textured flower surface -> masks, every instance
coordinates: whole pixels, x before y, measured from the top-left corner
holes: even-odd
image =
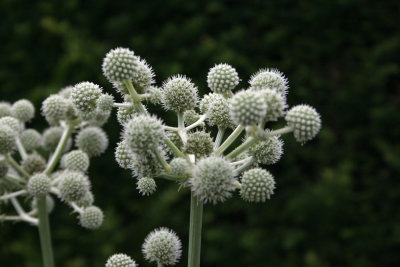
[[[115,254],[110,257],[107,261],[105,267],[136,267],[137,265],[133,259],[132,258],[125,254],[119,253],[120,254]]]
[[[207,76],[207,82],[209,87],[212,91],[216,93],[225,94],[230,92],[238,85],[239,81],[238,73],[236,71],[233,67],[227,64],[219,64],[211,68]]]
[[[320,116],[316,110],[312,107],[307,105],[299,105],[290,109],[286,115],[285,119],[288,125],[292,127],[294,131],[294,136],[297,141],[303,143],[313,139],[317,135],[320,130],[321,126],[321,120]]]
[[[126,48],[116,48],[107,53],[107,54],[103,61],[102,68],[103,72],[107,79],[111,82],[122,82],[130,79],[134,76],[136,69],[138,65],[138,58],[134,54],[134,52]]]
[[[240,194],[243,199],[250,202],[265,202],[272,195],[275,188],[275,182],[273,176],[267,171],[260,168],[256,168],[249,170],[244,173],[241,179],[242,184],[241,187]]]
[[[177,112],[183,112],[187,110],[191,110],[195,108],[197,104],[198,98],[197,91],[197,87],[185,76],[178,75],[170,78],[164,83],[162,93],[162,102],[164,106],[167,110],[171,110]]]
[[[257,92],[250,90],[245,90],[247,91],[242,91],[234,95],[231,101],[230,113],[232,119],[235,123],[240,124],[245,126],[249,126],[254,125],[258,123],[265,117],[267,110],[267,106],[259,92]]]

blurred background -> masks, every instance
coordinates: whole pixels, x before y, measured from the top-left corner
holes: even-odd
[[[290,105],[306,103],[315,107],[322,114],[323,129],[316,139],[302,146],[290,135],[283,136],[286,152],[281,162],[268,168],[274,175],[278,185],[274,196],[265,204],[255,205],[244,202],[237,195],[223,204],[205,206],[202,254],[202,266],[400,266],[400,112],[400,2],[396,0],[376,1],[348,0],[322,1],[190,1],[184,0],[126,1],[122,2],[101,0],[29,1],[0,0],[0,99],[12,102],[22,98],[31,99],[38,110],[44,99],[64,86],[87,80],[100,84],[106,91],[119,97],[101,73],[102,59],[107,51],[118,46],[131,48],[154,68],[158,86],[170,75],[181,73],[192,78],[203,94],[207,92],[206,77],[208,70],[216,63],[225,62],[235,66],[241,79],[240,87],[245,88],[250,75],[260,68],[277,68],[287,75],[290,86],[288,100]],[[178,185],[159,180],[157,193],[150,197],[140,197],[130,172],[120,169],[114,159],[113,152],[121,130],[114,114],[105,127],[110,139],[110,146],[105,154],[91,162],[90,173],[97,205],[105,211],[105,223],[99,231],[88,231],[80,227],[70,209],[59,202],[51,217],[52,233],[57,266],[102,266],[110,255],[117,252],[129,254],[142,266],[153,266],[145,262],[141,252],[141,245],[146,235],[154,228],[164,226],[174,229],[184,242],[183,258],[178,266],[186,266],[189,219],[189,193],[183,189],[177,193]],[[35,228],[27,224],[0,224],[0,266],[41,266],[39,239]],[[45,121],[39,114],[30,126],[43,130],[46,126]]]

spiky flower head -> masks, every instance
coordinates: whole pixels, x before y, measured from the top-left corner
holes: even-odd
[[[232,193],[235,189],[234,182],[235,182],[233,170],[229,161],[220,157],[212,156],[210,157],[201,159],[196,165],[193,171],[193,177],[189,181],[193,193],[205,203],[210,202],[214,204],[224,201],[232,195]]]
[[[97,110],[93,113],[93,117],[89,118],[91,119],[87,121],[90,126],[95,126],[100,127],[104,125],[108,120],[111,114],[111,110],[107,111],[99,110],[101,109],[95,109]]]
[[[134,77],[138,64],[138,59],[135,55],[134,52],[129,49],[125,48],[115,48],[108,52],[103,60],[102,67],[103,72],[106,77],[111,83],[116,82],[123,82],[131,79]]]
[[[150,97],[146,99],[149,101],[149,102],[155,105],[161,104],[162,102],[162,89],[159,87],[155,86],[151,86],[147,89],[147,93],[150,94]]]
[[[182,158],[174,158],[169,164],[171,168],[171,173],[177,176],[182,176],[180,177],[188,176],[190,171],[190,166],[187,160],[186,160]]]
[[[161,121],[156,118],[155,117],[143,114],[140,114],[129,121],[125,126],[124,139],[129,147],[133,152],[139,152],[147,150],[158,146],[160,142],[164,140],[165,134],[162,125]]]
[[[88,113],[94,111],[96,108],[97,101],[99,97],[100,97],[102,93],[102,89],[98,85],[91,82],[82,82],[75,85],[73,91],[72,89],[71,96],[72,102],[76,109],[80,111],[82,113]]]
[[[117,119],[119,123],[123,126],[135,116],[139,114],[140,113],[136,106],[129,102],[124,102],[124,104],[131,104],[130,106],[124,107],[118,107],[117,115]]]
[[[283,73],[276,69],[261,69],[256,73],[252,76],[249,82],[249,83],[253,89],[254,88],[257,90],[266,89],[268,88],[274,90],[279,93],[285,98],[286,95],[288,90],[288,82],[286,78]]]
[[[75,150],[70,152],[65,155],[63,161],[67,170],[74,171],[86,172],[88,170],[89,164],[90,163],[89,158],[87,154],[81,150]]]
[[[54,209],[55,205],[55,204],[54,200],[48,193],[46,196],[46,210],[49,215]],[[31,208],[37,210],[37,199],[35,198],[33,198],[31,204]]]
[[[261,96],[263,97],[268,108],[267,111],[265,118],[266,121],[277,121],[277,120],[285,115],[285,110],[287,107],[286,100],[281,94],[274,90],[270,89],[266,89],[258,90],[251,88],[253,90],[259,91]]]
[[[42,137],[40,133],[34,129],[26,129],[28,130],[24,130],[20,135],[20,140],[22,144],[27,151],[31,151],[35,149],[36,149],[42,145]]]
[[[27,186],[28,192],[34,197],[40,197],[46,195],[50,191],[51,185],[51,180],[44,174],[36,174],[29,179]]]
[[[199,120],[200,116],[195,110],[188,110],[183,113],[183,115],[184,121],[186,125],[190,125],[194,123]]]
[[[263,169],[259,168],[255,168],[244,172],[241,181],[241,185],[240,194],[243,199],[247,201],[254,202],[265,202],[274,192],[275,186],[275,182],[273,176],[267,171]]]
[[[228,99],[225,98],[221,96],[222,97],[213,97],[210,102],[208,106],[207,115],[207,120],[209,125],[212,126],[217,126],[220,128],[224,129],[229,128],[233,128],[234,124],[231,118],[230,113],[230,108]]]
[[[34,154],[27,155],[27,157],[22,160],[22,164],[21,165],[24,170],[31,174],[38,173],[39,173],[45,170],[46,166],[46,161],[41,155],[37,153],[32,153]]]
[[[249,126],[254,125],[261,121],[265,117],[267,110],[267,106],[263,99],[259,93],[251,90],[245,90],[247,91],[242,91],[234,95],[230,103],[230,112],[232,120],[237,124],[240,124],[244,126]]]
[[[98,229],[102,224],[103,222],[104,217],[103,213],[101,209],[95,206],[91,206],[86,208],[85,208],[79,217],[81,226],[87,229],[92,230]]]
[[[4,160],[0,160],[0,178],[2,178],[6,176],[8,172],[9,168],[7,162]]]
[[[51,122],[60,120],[65,118],[68,110],[68,100],[63,97],[59,95],[51,95],[43,101],[42,106],[42,112],[46,119],[47,120]]]
[[[15,118],[10,116],[6,116],[1,118],[0,119],[0,125],[5,125],[9,127],[11,129],[17,133],[18,133],[23,130],[23,126],[18,119]]]
[[[266,140],[261,142],[254,146],[249,149],[249,154],[253,156],[255,156],[254,157],[258,163],[267,165],[274,164],[279,161],[283,153],[283,141],[282,141],[276,136],[272,136]]]
[[[138,57],[137,65],[134,72],[131,80],[133,85],[138,92],[146,92],[149,87],[154,83],[154,72],[150,65],[143,59],[142,59]]]
[[[16,118],[22,122],[26,122],[31,120],[34,116],[35,112],[35,108],[31,102],[25,99],[22,99],[17,101],[12,105],[11,110],[11,115]]]
[[[219,98],[223,97],[222,95],[214,93],[209,93],[211,94],[204,95],[199,104],[199,106],[200,112],[204,114],[207,113],[208,110],[211,102],[215,99],[213,98]]]
[[[157,187],[154,179],[149,177],[143,177],[137,180],[137,188],[139,191],[143,196],[147,196],[151,195],[155,192]]]
[[[15,131],[6,125],[4,125],[0,124],[0,154],[6,154],[13,151],[15,147],[15,139],[16,135]]]
[[[115,254],[110,257],[107,261],[105,267],[137,267],[137,265],[133,259],[132,258],[125,254],[119,253],[120,254]]]
[[[97,107],[100,111],[107,112],[111,111],[113,107],[114,102],[114,98],[112,95],[108,94],[101,94],[99,98],[97,100]]]
[[[297,141],[303,143],[313,139],[317,135],[320,130],[321,126],[321,119],[319,113],[312,107],[308,105],[298,105],[291,108],[287,113],[285,119],[288,125],[293,128],[294,136]]]
[[[93,205],[94,200],[94,196],[92,192],[91,191],[87,191],[85,195],[81,198],[79,200],[75,201],[76,205],[78,205],[80,207],[88,207]]]
[[[181,249],[182,245],[180,240],[176,233],[171,230],[167,228],[162,227],[155,230],[148,234],[142,246],[142,251],[146,259],[150,262],[155,262],[159,264],[168,265],[174,265],[178,262],[180,258],[182,253]]]
[[[209,133],[202,131],[197,131],[199,132],[189,133],[187,136],[187,141],[184,146],[184,151],[189,154],[195,154],[197,159],[198,158],[210,155],[213,152],[213,148],[214,144],[212,139]]]
[[[231,66],[227,64],[219,64],[211,68],[207,76],[207,82],[209,87],[213,92],[221,94],[226,94],[231,92],[239,83],[239,79],[237,71]]]
[[[158,175],[162,172],[163,169],[161,165],[155,156],[151,151],[142,151],[140,154],[132,153],[132,164],[130,168],[132,169],[133,173],[133,175],[140,178],[143,177],[154,177]],[[159,152],[164,156],[164,152],[160,149],[159,148]]]
[[[131,152],[126,142],[124,141],[122,141],[118,143],[115,151],[115,157],[117,162],[121,168],[128,169],[132,166],[132,159],[133,157]]]
[[[170,77],[163,85],[162,96],[162,102],[164,106],[167,110],[171,110],[177,112],[182,112],[193,109],[196,107],[198,99],[197,88],[186,76],[178,75]]]
[[[0,118],[7,116],[11,116],[11,104],[7,102],[0,102]]]
[[[79,172],[68,171],[61,175],[63,176],[59,185],[60,197],[62,200],[67,202],[78,201],[85,196],[85,195],[90,189],[90,182],[86,176]]]
[[[108,146],[108,139],[106,134],[103,129],[95,126],[91,126],[83,129],[77,134],[76,139],[76,144],[79,149],[86,153],[89,157],[98,156],[103,153],[104,153]]]

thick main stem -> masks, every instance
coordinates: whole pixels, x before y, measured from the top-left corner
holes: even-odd
[[[54,267],[54,263],[52,247],[51,241],[50,228],[48,214],[46,204],[46,196],[41,196],[43,197],[36,198],[37,204],[38,213],[39,221],[39,231],[41,246],[43,262],[44,267]]]
[[[203,205],[202,201],[197,198],[192,191],[191,195],[190,218],[189,241],[188,263],[188,267],[199,267],[200,265],[201,243],[202,221],[203,209]]]

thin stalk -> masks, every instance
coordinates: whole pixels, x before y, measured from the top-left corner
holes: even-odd
[[[230,158],[231,159],[235,157],[249,148],[253,145],[257,143],[259,140],[253,137],[251,137],[246,140],[246,141],[236,148],[231,152],[227,155],[226,154],[226,158]]]
[[[25,194],[28,192],[25,190],[20,190],[18,191],[4,195],[0,197],[0,201],[2,201],[12,198],[20,196]]]
[[[39,221],[39,231],[41,246],[43,262],[44,267],[54,267],[54,263],[52,247],[51,240],[50,227],[47,209],[46,204],[46,196],[41,196],[43,197],[36,198],[37,204],[38,213]]]
[[[12,199],[11,197],[11,202],[14,207],[14,208],[18,214],[21,218],[21,219],[34,225],[37,225],[38,222],[36,218],[32,218],[31,216],[27,215],[21,206],[18,201],[14,196]]]
[[[236,174],[240,174],[242,172],[246,170],[252,166],[254,164],[255,160],[256,159],[252,158],[247,162],[245,163],[241,166],[235,169],[234,171]]]
[[[171,171],[171,169],[169,165],[166,161],[163,155],[162,155],[158,149],[159,148],[155,148],[153,151],[158,161],[163,167],[166,173],[170,173]]]
[[[6,182],[13,184],[13,185],[18,187],[22,189],[26,187],[25,185],[25,181],[24,181],[19,178],[11,176],[5,176],[4,179]]]
[[[162,178],[167,180],[176,181],[182,181],[188,178],[186,177],[182,177],[171,174],[163,173],[157,176],[158,178]]]
[[[22,159],[25,159],[27,157],[27,153],[19,137],[16,138],[16,143],[18,151]]]
[[[164,140],[166,144],[176,156],[186,159],[186,155],[177,147],[176,146],[168,137],[165,137],[165,140]]]
[[[235,140],[239,137],[241,133],[245,128],[244,126],[240,125],[238,125],[234,131],[231,134],[223,143],[215,152],[216,155],[221,155]]]
[[[214,143],[214,151],[219,147],[222,141],[225,131],[225,129],[223,128],[218,128],[218,132]]]
[[[289,126],[285,126],[287,127],[284,127],[280,129],[272,131],[267,135],[271,136],[280,135],[292,132],[293,130],[293,128]]]
[[[163,267],[164,265],[162,263],[158,262],[157,263],[157,267]]]
[[[188,267],[199,267],[200,265],[201,243],[202,221],[203,209],[203,205],[202,201],[195,196],[192,191],[191,195],[190,218],[189,241],[188,263]]]
[[[130,80],[126,80],[124,83],[127,88],[130,95],[134,103],[138,107],[140,112],[142,113],[146,113],[146,109],[142,105],[140,96],[136,91],[131,81]]]
[[[74,124],[70,122],[66,127],[64,131],[56,148],[56,149],[47,165],[47,166],[44,172],[46,175],[50,175],[50,174],[56,166],[65,148],[69,138],[71,135],[74,128]]]
[[[27,178],[31,177],[30,176],[30,174],[23,169],[10,155],[5,155],[5,160],[16,170],[20,173]]]
[[[130,103],[115,103],[114,102],[113,107],[132,107],[132,104]]]
[[[198,120],[192,124],[188,126],[184,129],[186,129],[186,131],[188,131],[196,127],[201,124],[205,120],[207,116],[205,115],[201,115],[203,116],[200,116],[199,120]]]

